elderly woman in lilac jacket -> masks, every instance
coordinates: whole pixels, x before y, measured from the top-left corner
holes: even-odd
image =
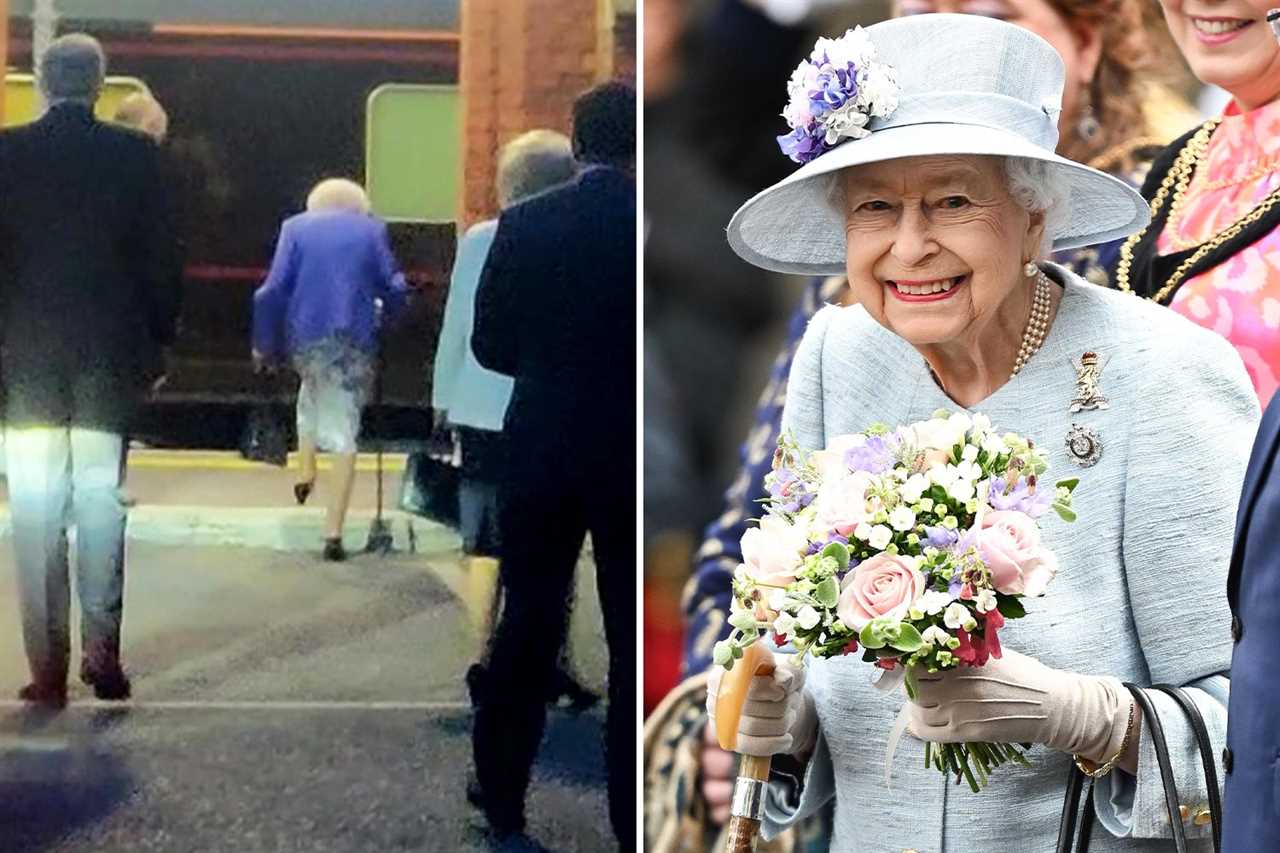
[[[327,512],[324,555],[326,560],[345,559],[341,536],[354,476],[356,445],[362,412],[372,384],[379,325],[402,311],[409,291],[391,250],[385,223],[369,215],[369,203],[363,188],[348,180],[330,179],[320,182],[307,197],[307,212],[288,218],[282,225],[269,275],[254,297],[254,360],[257,367],[290,360],[301,377],[297,407],[300,478],[294,488],[297,503],[305,503],[315,483],[317,449],[335,453],[337,482]]]

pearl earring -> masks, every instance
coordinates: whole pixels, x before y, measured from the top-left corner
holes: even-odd
[[[1024,275],[1028,278],[1034,278],[1039,273],[1039,269],[1034,261],[1029,261],[1023,266]]]

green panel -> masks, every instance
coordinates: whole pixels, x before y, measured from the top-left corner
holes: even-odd
[[[460,189],[460,100],[457,86],[387,84],[377,88],[369,97],[366,112],[366,186],[375,214],[390,221],[453,223],[459,218],[457,208]]]

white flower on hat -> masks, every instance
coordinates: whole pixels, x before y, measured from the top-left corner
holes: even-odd
[[[860,67],[858,78],[858,101],[875,117],[887,117],[898,107],[898,85],[893,68],[882,63],[874,62]]]
[[[854,139],[863,138],[871,134],[865,127],[870,118],[867,114],[859,110],[856,101],[850,101],[837,110],[828,114],[822,120],[826,128],[825,139],[826,145],[833,145],[843,137]]]

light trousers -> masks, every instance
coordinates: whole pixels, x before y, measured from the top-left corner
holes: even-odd
[[[76,582],[81,609],[82,658],[88,668],[98,670],[119,665],[124,573],[124,540],[127,512],[120,493],[123,436],[105,431],[63,426],[10,428],[5,431],[5,451],[24,643],[33,680],[45,684],[64,685],[68,670],[70,610],[68,528],[73,525],[77,532]]]

